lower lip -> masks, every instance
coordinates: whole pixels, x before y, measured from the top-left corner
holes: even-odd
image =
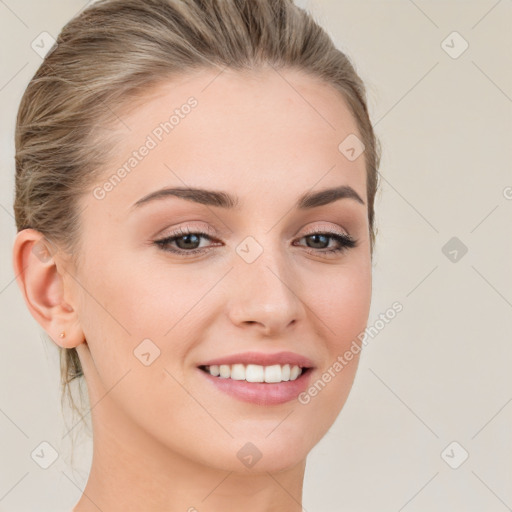
[[[242,401],[265,406],[282,404],[297,399],[298,395],[304,391],[308,387],[311,377],[312,369],[310,368],[305,371],[294,381],[286,381],[278,383],[254,383],[243,380],[235,380],[228,378],[216,377],[200,369],[198,369],[209,381],[219,389],[229,395]]]

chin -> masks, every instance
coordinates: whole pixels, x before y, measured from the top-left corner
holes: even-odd
[[[247,437],[247,442],[238,437],[232,442],[233,448],[227,448],[221,456],[225,464],[223,468],[230,471],[241,472],[245,474],[249,472],[253,473],[280,472],[286,471],[304,463],[307,456],[312,446],[303,446],[304,438],[297,435],[290,436],[280,435],[277,430],[269,435],[253,436]],[[296,432],[304,431],[298,427]]]

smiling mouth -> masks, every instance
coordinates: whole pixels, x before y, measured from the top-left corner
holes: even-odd
[[[198,367],[208,374],[221,379],[227,379],[257,383],[268,383],[268,384],[294,381],[311,370],[311,368],[287,364],[282,365],[278,364],[267,366],[252,364],[238,364],[224,365],[203,365]]]

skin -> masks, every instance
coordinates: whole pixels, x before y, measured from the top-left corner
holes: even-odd
[[[146,103],[123,114],[122,119],[131,131],[119,125],[120,143],[117,155],[96,185],[100,185],[139,148],[155,127],[194,95],[199,105],[102,200],[95,199],[92,187],[80,200],[82,225],[80,262],[75,267],[61,250],[45,261],[31,251],[42,234],[30,229],[19,232],[14,245],[14,265],[20,287],[31,313],[59,346],[78,349],[90,396],[94,441],[93,463],[86,489],[73,511],[207,511],[244,510],[248,512],[301,511],[303,481],[307,454],[330,428],[347,399],[357,369],[358,354],[306,406],[295,400],[279,405],[264,406],[243,402],[221,392],[206,379],[196,367],[209,359],[246,351],[268,352],[292,351],[309,357],[314,363],[312,384],[326,371],[366,327],[371,302],[371,265],[364,155],[350,162],[337,147],[351,133],[359,135],[357,124],[340,93],[319,80],[296,71],[267,69],[256,72],[204,71],[160,85],[149,94]],[[240,209],[230,210],[169,197],[132,209],[134,203],[151,192],[169,186],[187,186],[226,191],[239,197]],[[199,238],[207,252],[188,258],[164,251],[152,242],[173,234],[178,227],[189,227],[191,232],[209,229],[212,239]],[[302,212],[293,206],[304,193],[349,184],[366,203],[346,198]],[[331,237],[316,243],[308,236],[315,229],[347,233],[357,240],[357,246],[328,256],[325,250],[339,245]],[[264,250],[251,265],[236,253],[237,246],[251,235]],[[161,354],[147,367],[132,352],[147,337],[159,348]],[[236,454],[249,441],[263,454],[252,468],[245,467]]]

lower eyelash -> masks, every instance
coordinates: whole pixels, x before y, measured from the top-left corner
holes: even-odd
[[[188,250],[170,248],[169,244],[180,238],[190,234],[205,238],[210,241],[214,240],[208,234],[200,231],[180,231],[169,237],[155,241],[154,243],[163,251],[174,253],[185,257],[192,256],[208,251],[210,247]],[[336,233],[318,231],[320,232],[313,232],[303,236],[300,239],[315,235],[324,235],[337,241],[340,246],[336,248],[326,249],[318,249],[306,247],[306,252],[312,254],[335,254],[340,253],[357,246],[357,241],[348,235]]]

